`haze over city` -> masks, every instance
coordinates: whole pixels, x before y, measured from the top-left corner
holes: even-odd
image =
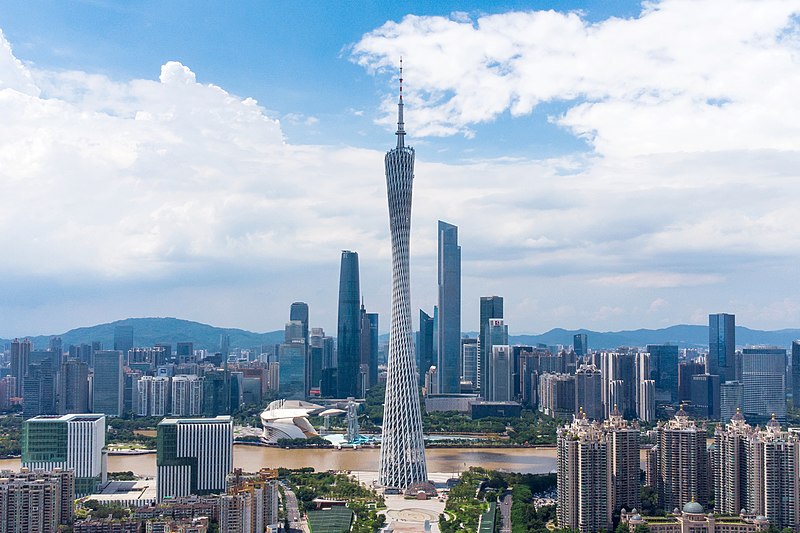
[[[478,2],[322,5],[297,3],[261,4],[118,3],[0,2],[0,217],[6,230],[0,236],[0,337],[47,333],[133,316],[171,316],[257,331],[280,329],[293,300],[309,302],[311,323],[335,332],[340,250],[359,252],[362,294],[369,309],[382,315],[382,331],[389,326],[391,267],[383,155],[394,143],[399,57],[404,61],[407,143],[417,150],[411,245],[412,308],[432,309],[436,302],[436,220],[458,225],[462,255],[462,330],[477,329],[479,296],[504,295],[506,322],[513,332],[542,332],[554,327],[612,330],[707,322],[709,313],[734,312],[738,324],[764,329],[796,327],[800,318],[800,288],[797,283],[800,237],[793,200],[800,194],[800,109],[795,102],[800,80],[800,7],[793,1],[699,1],[687,2],[508,2],[501,8]]]

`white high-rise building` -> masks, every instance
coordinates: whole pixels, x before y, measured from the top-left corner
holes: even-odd
[[[639,381],[638,389],[637,418],[645,422],[654,422],[656,417],[655,408],[656,403],[655,400],[655,381],[650,379]]]
[[[136,411],[139,416],[165,416],[169,412],[170,384],[170,378],[165,376],[142,376],[138,381],[136,385],[138,394],[137,396]]]
[[[68,414],[59,416],[44,415],[31,418],[24,422],[22,436],[22,466],[34,470],[72,469],[75,473],[75,493],[80,496],[93,493],[99,484],[106,482],[106,468],[104,455],[106,428],[106,416],[101,414]]]
[[[202,414],[203,402],[203,379],[195,375],[177,375],[172,378],[172,399],[171,414],[174,416],[196,416]]]
[[[415,150],[404,145],[403,101],[402,96],[402,70],[401,66],[401,88],[398,111],[397,147],[386,154],[385,165],[392,249],[392,304],[384,415],[380,461],[379,483],[388,488],[405,489],[414,484],[427,481],[427,469],[425,457],[420,404],[417,384],[411,312],[409,256],[412,193]]]
[[[226,488],[226,476],[232,469],[233,427],[231,416],[218,416],[214,418],[196,418],[164,419],[157,425],[157,496],[159,503],[165,499],[191,495],[199,495],[224,492]]]

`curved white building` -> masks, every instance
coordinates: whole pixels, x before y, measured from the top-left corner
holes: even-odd
[[[308,416],[316,416],[339,415],[346,412],[340,409],[331,408],[299,400],[290,400],[280,399],[270,403],[260,416],[263,428],[261,440],[266,443],[275,444],[280,439],[286,439],[307,438],[319,435],[307,419]]]
[[[379,483],[384,487],[404,490],[415,483],[427,481],[427,474],[418,389],[415,373],[414,348],[412,335],[409,267],[409,247],[411,216],[412,190],[414,175],[414,149],[404,145],[404,135],[402,88],[402,67],[401,63],[398,115],[397,146],[385,155],[385,165],[392,249],[393,280],[392,285],[392,306],[384,415],[380,461]]]

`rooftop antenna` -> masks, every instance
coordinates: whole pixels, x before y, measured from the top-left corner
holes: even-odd
[[[402,92],[403,74],[403,61],[401,55],[400,60],[400,75],[399,80],[400,84],[399,89],[398,118],[398,128],[396,133],[397,137],[397,148],[404,148],[404,137],[405,133],[404,129],[403,112],[403,96]]]

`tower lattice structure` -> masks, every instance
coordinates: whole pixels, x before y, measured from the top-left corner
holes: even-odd
[[[415,483],[427,481],[427,470],[425,456],[419,395],[415,376],[414,347],[412,333],[409,270],[409,247],[414,160],[415,154],[414,149],[404,145],[404,135],[402,85],[402,68],[401,64],[397,138],[397,146],[385,155],[385,164],[391,237],[393,271],[391,320],[385,401],[380,462],[379,483],[386,488],[405,489]]]

